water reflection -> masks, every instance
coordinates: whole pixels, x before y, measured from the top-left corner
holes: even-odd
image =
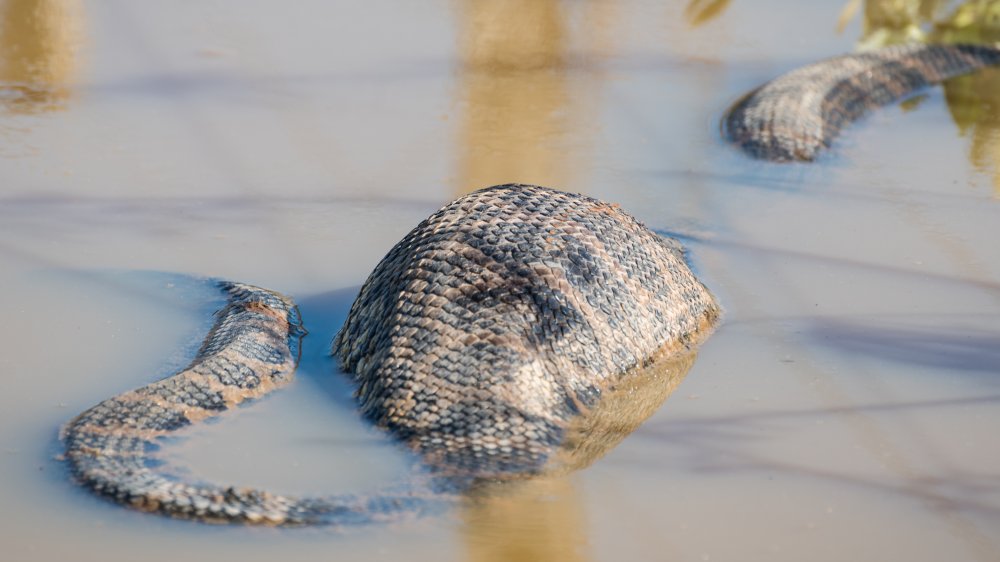
[[[598,77],[570,54],[572,20],[579,23],[584,43],[577,47],[591,55],[588,60],[598,60],[612,51],[608,33],[615,3],[601,0],[575,5],[555,0],[463,1],[458,4],[459,38],[462,67],[458,80],[461,114],[458,134],[456,188],[458,194],[497,183],[522,182],[579,190],[582,178],[574,177],[584,148],[596,129],[585,121],[594,114]],[[693,351],[659,359],[605,394],[597,408],[580,417],[570,429],[563,447],[554,455],[543,476],[514,481],[477,483],[466,495],[461,510],[463,536],[469,559],[479,561],[506,560],[588,560],[584,505],[568,474],[593,463],[633,431],[660,406],[688,372],[694,358]]]
[[[991,68],[948,81],[944,85],[945,97],[952,117],[962,135],[968,135],[970,139],[970,161],[976,169],[991,176],[995,196],[1000,198],[1000,69]],[[934,26],[935,39],[946,42],[991,43],[1000,43],[1000,1],[986,2],[967,2],[958,7],[950,17]]]
[[[575,561],[588,559],[587,550],[586,520],[583,504],[570,479],[570,472],[589,466],[613,448],[655,412],[685,377],[696,357],[692,350],[683,353],[664,355],[625,379],[613,389],[605,393],[597,407],[575,420],[562,447],[554,456],[546,475],[523,481],[481,483],[467,494],[461,513],[469,559],[475,561],[514,560],[535,561]]]
[[[730,4],[731,0],[690,0],[685,7],[684,12],[685,18],[693,28],[713,20],[725,12]]]
[[[572,22],[579,22],[584,51],[599,57],[609,49],[608,31],[614,13],[613,2],[602,0],[570,5],[556,0],[529,0],[495,1],[464,0],[458,3],[460,73],[458,79],[460,114],[457,139],[456,193],[460,195],[485,186],[513,182],[531,183],[553,187],[580,186],[573,174],[582,148],[587,145],[594,130],[587,122],[592,116],[598,80],[588,81],[588,73],[570,74],[574,60],[570,53]]]
[[[960,133],[970,139],[969,159],[973,166],[981,172],[990,176],[992,181],[994,196],[1000,198],[1000,69],[988,68],[974,74],[959,77],[944,83],[945,98],[952,118]]]
[[[459,137],[459,166],[457,184],[459,194],[498,183],[520,182],[563,187],[569,182],[566,158],[559,145],[564,132],[569,129],[566,110],[571,100],[566,76],[567,34],[561,2],[550,0],[517,0],[505,2],[469,0],[459,4],[460,55],[464,68],[460,79],[462,114]]]
[[[859,41],[860,48],[867,49],[892,44],[910,42],[992,44],[1000,43],[1000,0],[969,0],[956,4],[947,0],[868,0],[863,3],[862,18],[862,36]],[[961,135],[970,137],[969,160],[975,168],[991,177],[995,195],[1000,197],[1000,73],[995,69],[988,69],[946,81],[943,86],[949,111]],[[862,7],[861,0],[854,0],[845,7],[840,23],[841,29]]]
[[[6,113],[27,114],[63,109],[70,94],[69,84],[75,71],[76,61],[75,53],[81,12],[78,0],[0,0],[0,105]]]
[[[491,490],[484,490],[469,496],[462,507],[463,539],[467,549],[467,558],[470,562],[517,561],[533,562],[589,560],[585,530],[586,524],[582,502],[571,481],[565,477],[541,477],[504,487],[498,484]]]
[[[949,2],[945,0],[868,0],[864,2],[860,0],[852,0],[845,5],[838,22],[838,29],[842,31],[851,19],[861,12],[862,37],[860,42],[863,47],[871,48],[895,43],[920,42],[927,40],[927,27],[938,17]]]

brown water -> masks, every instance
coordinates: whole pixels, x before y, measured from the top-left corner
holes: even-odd
[[[836,34],[842,0],[706,2],[387,1],[290,3],[6,0],[0,4],[0,309],[0,488],[0,558],[7,560],[692,560],[1000,560],[1000,220],[998,72],[985,72],[873,116],[846,132],[831,156],[812,166],[777,166],[748,161],[718,139],[718,118],[730,102],[765,79],[803,63],[850,50],[861,32],[856,20]],[[305,494],[371,490],[406,477],[409,459],[353,412],[350,390],[325,352],[359,285],[383,253],[418,221],[453,197],[490,183],[538,182],[619,202],[654,228],[682,235],[697,269],[725,306],[724,324],[702,349],[683,383],[644,425],[590,467],[414,524],[346,533],[213,527],[138,514],[98,500],[71,485],[56,456],[58,425],[99,400],[167,374],[190,359],[219,300],[202,278],[232,278],[282,290],[298,299],[309,331],[296,385],[167,447],[168,460],[203,478]]]

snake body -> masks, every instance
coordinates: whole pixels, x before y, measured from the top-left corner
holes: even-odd
[[[812,161],[833,142],[843,128],[870,111],[904,97],[918,89],[986,66],[1000,64],[1000,49],[978,45],[900,45],[869,52],[839,56],[802,67],[779,77],[748,93],[729,109],[723,119],[724,136],[747,154],[756,158],[773,161]]]
[[[416,227],[379,263],[364,285],[332,347],[346,371],[355,373],[361,409],[367,416],[439,464],[481,475],[535,470],[561,440],[567,421],[594,404],[615,376],[645,362],[664,346],[684,346],[704,331],[718,315],[716,302],[685,264],[680,246],[655,234],[618,207],[590,198],[534,186],[504,185],[474,193],[450,203]]]
[[[617,206],[582,196],[529,185],[506,185],[482,190],[458,199],[423,221],[387,254],[364,285],[332,347],[346,372],[354,373],[361,412],[419,454],[431,471],[459,479],[531,475],[544,470],[566,438],[573,421],[600,402],[602,394],[623,376],[664,353],[682,352],[708,333],[719,313],[714,299],[687,267],[679,244],[656,235]],[[72,421],[64,428],[65,456],[77,481],[106,497],[140,509],[200,520],[281,525],[322,524],[343,526],[424,514],[448,502],[445,496],[407,488],[366,497],[349,495],[320,498],[297,498],[251,489],[185,482],[154,467],[157,439],[287,384],[297,363],[301,325],[294,302],[278,293],[238,283],[223,283],[228,299],[191,366],[170,377],[101,402]]]
[[[425,511],[434,507],[432,500],[419,500],[412,494],[386,494],[376,497],[349,495],[319,499],[290,497],[252,489],[201,483],[190,483],[156,469],[155,454],[160,438],[230,409],[247,400],[259,398],[291,382],[298,360],[300,339],[304,333],[296,306],[289,298],[275,292],[244,284],[224,282],[220,284],[228,299],[190,366],[167,378],[111,398],[83,412],[63,429],[65,456],[78,482],[109,499],[141,510],[201,521],[281,525],[322,524],[359,524]]]
[[[453,201],[418,225],[383,258],[363,286],[332,349],[357,385],[356,395],[362,413],[417,453],[431,471],[461,480],[523,476],[543,472],[567,440],[583,451],[578,421],[621,379],[656,357],[686,350],[709,332],[720,311],[714,299],[688,268],[679,244],[656,235],[617,206],[587,197],[529,185],[504,185],[482,190]],[[435,510],[448,501],[444,495],[406,486],[371,496],[347,495],[302,499],[253,489],[188,482],[159,470],[154,457],[161,438],[279,388],[291,381],[304,331],[294,302],[279,293],[244,284],[221,283],[228,300],[190,366],[175,375],[103,401],[68,423],[62,432],[69,469],[81,484],[111,499],[139,509],[196,520],[284,525],[320,524],[341,526],[391,520]],[[812,160],[845,126],[866,112],[919,88],[1000,60],[998,49],[966,46],[906,46],[834,58],[789,73],[746,95],[723,119],[727,137],[752,156],[772,160]]]
[[[190,366],[173,376],[106,400],[82,413],[62,430],[66,453],[72,471],[82,484],[117,501],[147,510],[207,519],[239,516],[251,521],[275,519],[288,510],[283,499],[208,485],[192,485],[172,480],[149,467],[149,454],[157,448],[157,439],[206,418],[214,416],[249,399],[260,397],[290,381],[298,360],[299,339],[302,333],[298,312],[291,300],[276,293],[247,285],[223,282],[220,286],[229,298]]]

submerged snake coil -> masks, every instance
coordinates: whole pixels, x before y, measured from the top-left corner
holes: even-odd
[[[506,185],[479,191],[452,202],[420,224],[387,254],[366,282],[333,346],[345,370],[355,373],[362,412],[419,453],[431,470],[457,481],[539,473],[559,447],[572,420],[599,401],[601,393],[626,373],[660,353],[684,350],[709,331],[719,312],[713,298],[688,268],[678,245],[654,234],[616,206],[595,199],[534,186]],[[199,520],[284,525],[314,524],[347,525],[393,520],[438,510],[451,502],[441,489],[405,487],[371,496],[346,495],[320,498],[295,498],[252,489],[188,483],[159,472],[152,467],[158,438],[288,384],[296,365],[303,328],[292,300],[272,291],[235,283],[222,283],[229,300],[191,365],[173,376],[104,401],[71,421],[62,432],[71,471],[82,484],[116,501],[139,509]]]
[[[201,521],[283,525],[322,524],[353,525],[421,513],[436,506],[433,501],[405,493],[375,497],[348,495],[321,499],[297,498],[251,489],[200,483],[189,483],[155,470],[154,453],[159,447],[157,440],[192,424],[221,413],[245,401],[263,396],[290,382],[298,360],[300,338],[304,334],[297,309],[289,298],[274,292],[244,284],[224,282],[219,285],[229,297],[191,365],[175,375],[109,399],[83,412],[62,430],[66,459],[75,478],[83,485],[115,501],[145,511]]]

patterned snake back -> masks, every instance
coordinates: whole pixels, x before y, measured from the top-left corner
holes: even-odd
[[[601,401],[602,394],[631,372],[658,357],[684,353],[709,332],[719,313],[714,299],[688,268],[679,245],[656,235],[618,207],[590,198],[534,186],[508,185],[481,190],[453,202],[425,220],[390,251],[364,285],[334,343],[334,352],[357,382],[357,396],[363,413],[418,453],[437,479],[434,487],[407,486],[370,496],[347,495],[319,498],[297,498],[251,489],[188,482],[157,470],[153,456],[159,438],[285,385],[293,375],[303,330],[293,301],[272,291],[235,283],[221,284],[230,299],[191,365],[173,376],[104,401],[67,424],[63,434],[70,470],[83,485],[116,501],[139,509],[199,520],[287,525],[316,524],[343,526],[393,520],[439,510],[451,502],[441,482],[467,483],[476,479],[524,476],[548,470],[578,419]]]
[[[875,108],[888,104],[926,86],[991,65],[1000,64],[1000,49],[978,45],[918,45],[895,45],[875,51],[840,56],[799,68],[773,80],[747,94],[731,108],[723,119],[724,136],[752,157],[773,161],[811,161],[833,142],[843,128]]]
[[[687,267],[680,246],[653,233],[617,206],[586,197],[528,185],[506,185],[483,190],[454,201],[417,226],[377,266],[363,288],[333,346],[345,370],[355,373],[362,412],[438,464],[483,475],[537,469],[561,440],[567,420],[594,404],[614,377],[645,362],[664,346],[686,347],[714,322],[718,311],[714,299]]]

